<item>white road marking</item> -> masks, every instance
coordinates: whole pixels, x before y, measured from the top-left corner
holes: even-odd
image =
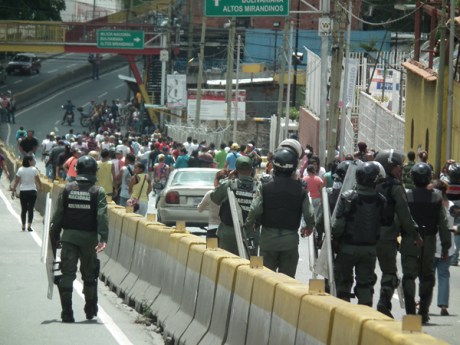
[[[77,64],[74,63],[74,64],[67,65],[66,68],[71,68],[77,65]]]
[[[46,73],[50,74],[58,71],[58,69],[54,69],[49,71]]]
[[[118,326],[114,322],[112,318],[107,314],[103,308],[99,304],[98,317],[102,322],[102,323],[112,335],[114,339],[118,344],[123,345],[133,345],[133,344]],[[21,219],[12,206],[10,201],[0,189],[0,197],[4,202],[8,210],[13,217],[21,224]],[[75,280],[73,285],[74,289],[80,297],[84,300],[84,296],[82,292],[83,288],[82,284],[77,280]],[[40,248],[42,245],[42,240],[36,232],[29,232],[35,242]]]
[[[108,94],[108,92],[105,92],[101,94],[97,97],[100,98],[101,98]]]
[[[124,86],[125,85],[127,84],[124,83],[122,83],[114,87],[114,89],[117,89]]]
[[[18,80],[14,82],[14,84],[18,84],[22,82],[23,82],[22,78],[21,80]]]

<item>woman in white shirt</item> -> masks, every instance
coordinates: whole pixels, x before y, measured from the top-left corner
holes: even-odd
[[[22,230],[25,231],[26,227],[26,215],[27,217],[27,231],[33,231],[31,226],[34,215],[34,208],[37,197],[37,190],[41,192],[42,188],[38,170],[35,166],[35,158],[31,155],[27,155],[23,157],[22,166],[17,171],[12,193],[12,199],[15,195],[17,186],[20,185],[20,191],[19,195],[21,206],[21,212]]]

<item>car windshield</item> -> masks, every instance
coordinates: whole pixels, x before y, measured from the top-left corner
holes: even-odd
[[[180,171],[175,174],[171,183],[172,186],[178,186],[176,185],[187,186],[208,186],[212,187],[214,185],[213,183],[216,172],[214,171],[188,171]]]
[[[16,55],[13,60],[13,61],[18,62],[30,62],[31,58],[29,56],[21,55]]]

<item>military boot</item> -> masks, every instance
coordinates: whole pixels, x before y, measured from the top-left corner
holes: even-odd
[[[97,282],[84,282],[84,287],[83,292],[85,296],[85,305],[84,309],[86,316],[86,320],[90,320],[97,316],[98,309],[97,288]]]
[[[72,288],[65,288],[59,287],[59,291],[61,303],[62,310],[61,315],[62,322],[67,323],[71,323],[75,322],[74,315],[73,317],[72,302]]]
[[[394,318],[391,312],[392,306],[392,305],[391,301],[392,297],[391,289],[385,287],[381,289],[381,292],[379,300],[377,306],[377,310],[391,318]]]

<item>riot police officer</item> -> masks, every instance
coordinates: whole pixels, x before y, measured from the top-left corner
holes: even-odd
[[[108,228],[107,205],[105,192],[102,187],[95,186],[97,167],[97,162],[91,156],[83,156],[78,159],[76,166],[77,174],[76,181],[67,184],[58,199],[52,220],[51,234],[54,245],[62,242],[61,259],[62,276],[58,284],[62,308],[61,318],[63,322],[70,323],[75,321],[72,308],[72,300],[73,282],[76,277],[78,260],[80,259],[80,269],[84,286],[85,304],[84,311],[88,320],[97,316],[97,285],[99,270],[99,261],[96,254],[105,249],[108,236]]]
[[[227,189],[230,188],[233,192],[238,203],[242,210],[243,222],[245,221],[250,206],[256,191],[257,183],[251,176],[252,168],[252,160],[246,156],[241,156],[236,159],[236,170],[230,173],[229,178],[225,179],[221,183],[211,195],[211,199],[216,205],[221,205],[219,215],[221,222],[218,228],[217,233],[219,241],[219,247],[237,255],[239,254],[235,234],[234,226],[230,206],[227,195]]]
[[[298,164],[298,153],[287,147],[280,147],[274,152],[273,165],[274,176],[271,181],[260,185],[250,208],[245,227],[251,230],[258,219],[262,226],[260,237],[260,254],[264,259],[264,266],[272,270],[294,277],[296,272],[299,256],[298,250],[299,238],[298,232],[302,217],[305,224],[301,228],[302,237],[308,236],[312,233],[314,225],[314,214],[307,193],[300,180],[292,178]]]
[[[336,207],[336,216],[332,225],[332,239],[337,253],[334,270],[337,287],[337,297],[349,302],[351,289],[353,285],[353,269],[356,273],[356,284],[354,290],[359,304],[372,306],[373,287],[377,279],[375,272],[376,258],[376,245],[380,235],[379,226],[382,218],[385,202],[385,198],[374,190],[380,174],[379,167],[371,162],[365,162],[356,168],[356,187],[341,194]]]
[[[441,259],[448,260],[448,250],[451,245],[451,240],[444,208],[442,204],[442,195],[436,191],[426,188],[431,181],[432,173],[431,167],[425,163],[416,163],[411,170],[411,177],[416,189],[408,189],[407,194],[408,203],[413,218],[419,226],[419,232],[423,239],[423,247],[416,247],[411,238],[403,237],[401,244],[401,258],[403,273],[403,277],[402,284],[404,292],[406,314],[416,314],[415,291],[416,293],[415,280],[418,276],[419,282],[419,295],[420,299],[419,310],[419,314],[422,315],[422,323],[427,323],[429,319],[428,312],[431,303],[434,285],[435,285],[434,264],[434,260],[436,249],[436,234],[439,232],[441,242],[442,252]]]
[[[386,204],[380,229],[380,236],[377,246],[377,256],[380,268],[382,272],[380,296],[377,306],[377,310],[393,318],[391,311],[392,306],[391,301],[393,294],[399,283],[397,275],[397,268],[396,261],[398,244],[397,239],[401,227],[401,233],[402,237],[407,236],[418,246],[422,246],[423,242],[418,232],[418,227],[411,215],[407,202],[407,198],[405,190],[400,182],[403,162],[405,157],[403,153],[392,149],[382,151],[377,154],[375,160],[381,164],[385,170],[386,177],[381,183],[377,184],[376,190],[386,198]]]

